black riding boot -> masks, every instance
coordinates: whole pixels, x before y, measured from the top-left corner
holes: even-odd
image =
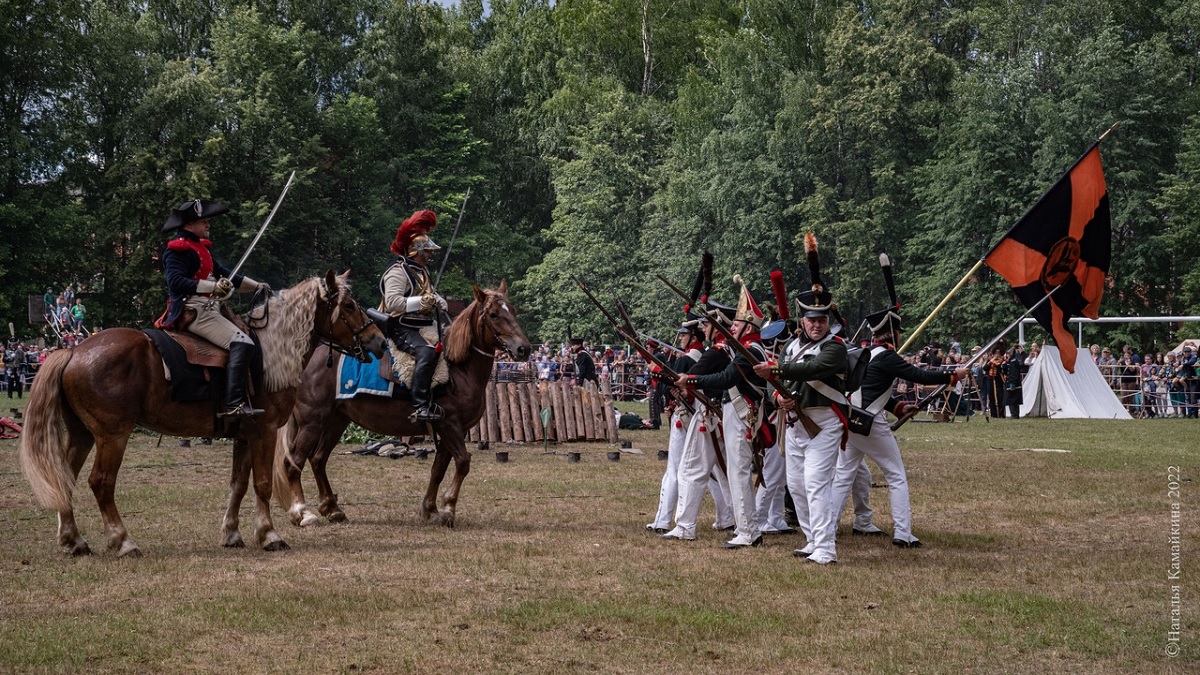
[[[254,408],[249,404],[246,394],[249,364],[255,348],[253,344],[242,342],[235,342],[230,344],[227,371],[226,401],[224,410],[218,414],[222,416],[247,417],[262,414],[263,410]]]
[[[431,381],[437,361],[438,353],[434,348],[426,346],[418,350],[414,356],[415,360],[412,381],[412,398],[414,410],[414,419],[421,422],[442,420],[443,415],[442,408],[432,401],[431,388]]]

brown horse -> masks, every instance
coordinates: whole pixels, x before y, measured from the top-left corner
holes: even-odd
[[[138,546],[131,540],[114,503],[115,482],[130,435],[136,424],[172,436],[214,436],[214,410],[212,402],[172,402],[161,357],[146,334],[135,329],[115,328],[99,332],[72,350],[54,352],[41,368],[32,387],[20,449],[21,464],[40,504],[58,512],[58,540],[66,551],[77,556],[91,552],[76,526],[72,505],[73,487],[93,444],[98,448],[89,481],[102,515],[109,549],[117,549],[118,556],[141,555]],[[229,547],[244,547],[239,530],[239,509],[253,469],[257,506],[255,529],[258,544],[270,551],[288,548],[273,526],[270,511],[272,454],[277,430],[291,412],[303,367],[321,342],[367,361],[366,351],[381,355],[386,339],[352,298],[346,274],[335,276],[331,269],[324,278],[314,277],[280,293],[251,311],[246,322],[256,330],[263,354],[263,386],[252,402],[266,412],[241,421],[234,437],[232,479],[221,530],[220,544]]]
[[[427,490],[421,504],[422,515],[428,520],[438,513],[438,489],[445,476],[451,457],[455,462],[455,476],[446,492],[439,518],[441,523],[452,528],[460,487],[469,470],[471,454],[466,449],[466,434],[481,418],[485,409],[485,386],[492,372],[495,351],[503,349],[515,360],[527,360],[531,347],[507,299],[507,285],[502,282],[498,290],[474,289],[475,299],[450,325],[443,340],[451,378],[437,400],[446,413],[443,420],[434,424],[438,444]],[[364,395],[349,399],[334,399],[338,386],[336,368],[327,368],[323,359],[313,359],[308,363],[292,415],[278,435],[275,466],[275,496],[293,524],[306,526],[319,520],[306,504],[300,478],[305,460],[310,460],[319,490],[319,513],[335,523],[346,520],[325,472],[330,453],[351,421],[369,430],[392,436],[425,435],[426,425],[411,421],[411,400]],[[291,493],[290,505],[284,496]]]

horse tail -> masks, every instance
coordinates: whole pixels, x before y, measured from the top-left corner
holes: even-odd
[[[289,416],[287,422],[279,428],[276,437],[273,477],[273,495],[277,504],[286,511],[291,508],[291,488],[288,476],[288,470],[292,463],[290,451],[296,437],[296,423],[294,414]]]
[[[70,511],[76,476],[68,461],[67,405],[63,397],[62,376],[72,357],[72,350],[61,350],[52,354],[40,368],[32,386],[26,411],[26,420],[19,447],[20,464],[39,504],[60,513]]]

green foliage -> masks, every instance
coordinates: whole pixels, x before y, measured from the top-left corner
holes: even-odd
[[[817,233],[826,278],[851,323],[886,302],[875,259],[884,250],[893,258],[907,319],[925,316],[1077,156],[1114,121],[1122,123],[1102,147],[1113,217],[1114,253],[1102,313],[1107,316],[1200,312],[1197,223],[1200,219],[1200,32],[1200,1],[1026,0],[816,2],[812,0],[494,0],[465,0],[452,8],[424,0],[144,3],[50,0],[0,6],[0,271],[0,316],[23,326],[27,295],[75,281],[87,290],[90,315],[103,325],[145,325],[162,310],[161,227],[171,206],[202,195],[228,203],[231,213],[213,224],[216,251],[229,264],[245,249],[293,169],[298,179],[246,269],[280,287],[329,268],[353,268],[364,290],[386,266],[396,225],[416,208],[433,208],[442,220],[435,238],[450,250],[440,290],[466,300],[473,284],[493,287],[506,278],[532,338],[558,340],[570,333],[607,343],[615,337],[571,282],[582,275],[604,298],[623,297],[640,328],[659,335],[672,329],[681,303],[653,277],[658,273],[689,289],[701,250],[715,252],[714,298],[733,302],[732,274],[740,273],[761,301],[769,298],[767,274],[779,268],[793,292],[809,282],[799,245],[805,232]],[[980,343],[1021,312],[1005,284],[983,268],[928,328],[930,336]],[[1088,327],[1088,340],[1162,344],[1174,339],[1165,325]],[[457,235],[453,233],[468,189],[471,195]]]

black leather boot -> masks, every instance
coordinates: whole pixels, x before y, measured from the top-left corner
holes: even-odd
[[[443,415],[442,408],[432,401],[431,390],[431,381],[437,361],[438,353],[434,348],[428,346],[418,349],[414,356],[415,360],[412,381],[412,398],[414,410],[413,416],[416,421],[429,422],[442,420]]]
[[[235,342],[230,345],[227,370],[226,374],[227,378],[226,399],[225,408],[218,416],[247,417],[262,414],[264,410],[253,408],[249,403],[246,395],[249,363],[255,348],[253,344],[242,342]]]

